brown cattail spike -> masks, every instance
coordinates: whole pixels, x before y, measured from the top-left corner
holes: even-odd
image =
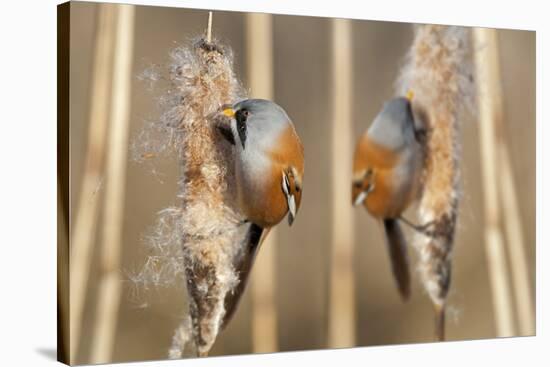
[[[414,91],[413,109],[417,126],[423,131],[424,164],[419,210],[420,225],[426,229],[417,233],[414,245],[419,255],[419,271],[424,287],[436,308],[437,320],[437,338],[441,341],[444,337],[444,316],[446,300],[451,281],[451,260],[460,196],[460,181],[459,158],[461,154],[459,132],[464,112],[471,108],[475,90],[471,73],[470,37],[468,28],[434,25],[416,26],[415,36],[400,78],[398,94],[404,95],[409,91]]]
[[[189,298],[189,315],[175,332],[169,356],[176,359],[188,352],[184,349],[191,343],[198,356],[206,356],[221,329],[226,311],[225,300],[235,289],[239,281],[236,267],[246,250],[246,233],[251,225],[243,224],[244,219],[234,203],[235,191],[234,164],[229,145],[216,129],[219,119],[225,119],[221,107],[244,98],[245,94],[233,71],[233,59],[231,49],[212,39],[201,38],[188,45],[178,47],[172,51],[167,75],[164,79],[154,76],[158,80],[167,80],[167,85],[160,104],[161,115],[159,121],[152,124],[140,136],[135,148],[158,153],[169,150],[177,154],[180,170],[178,201],[176,205],[159,213],[157,226],[149,244],[153,252],[142,271],[133,278],[138,281],[166,285],[174,281],[185,281]]]
[[[180,193],[182,212],[182,232],[183,258],[190,302],[190,312],[196,346],[199,355],[206,355],[213,344],[220,329],[225,311],[224,302],[227,295],[236,285],[238,279],[232,261],[240,252],[238,236],[242,236],[239,224],[242,220],[231,204],[230,190],[235,188],[232,157],[225,142],[219,136],[215,127],[215,117],[223,104],[235,102],[240,87],[233,73],[230,52],[213,41],[200,40],[189,49],[182,50],[180,72],[174,79],[186,83],[181,86],[187,92],[179,106],[181,110],[181,144],[179,148],[182,172],[180,183]]]

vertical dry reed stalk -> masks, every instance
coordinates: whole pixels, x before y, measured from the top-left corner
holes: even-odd
[[[475,28],[473,33],[476,49],[475,58],[478,95],[478,104],[480,120],[480,142],[485,211],[485,243],[486,247],[490,282],[492,288],[496,327],[498,336],[511,336],[515,334],[514,315],[511,290],[503,236],[501,228],[501,210],[498,197],[500,180],[499,169],[499,147],[497,139],[499,125],[502,118],[502,103],[500,93],[500,76],[496,29]]]
[[[212,30],[213,12],[211,11],[209,11],[208,16],[208,22],[207,29],[206,42],[211,43],[212,39]]]
[[[277,316],[275,304],[275,293],[276,285],[275,262],[277,235],[277,230],[273,227],[262,246],[262,253],[258,256],[257,263],[251,283],[252,299],[252,341],[254,353],[261,353],[276,352],[278,348],[277,327]],[[247,70],[250,93],[255,98],[273,99],[273,54],[272,16],[269,14],[251,13],[246,15],[247,63]]]
[[[67,2],[57,6],[57,84],[58,88],[57,97],[57,222],[57,361],[70,365],[70,277],[69,266],[70,262],[69,253],[70,189],[70,170],[69,166],[70,148],[69,144],[70,138],[70,42],[71,16],[71,4]]]
[[[95,46],[92,79],[91,100],[86,157],[82,186],[75,218],[75,222],[71,233],[70,256],[70,359],[72,364],[76,361],[80,339],[82,320],[90,268],[90,264],[92,260],[91,251],[94,242],[100,195],[96,192],[101,182],[102,169],[110,95],[110,80],[112,68],[113,35],[115,24],[114,14],[111,5],[100,5],[98,15],[98,22],[95,40]]]
[[[57,262],[58,260],[57,277],[57,292],[58,312],[57,316],[58,320],[58,360],[63,363],[70,363],[68,356],[67,356],[70,344],[69,337],[69,324],[70,306],[68,294],[70,277],[68,273],[69,255],[68,233],[69,233],[67,220],[69,211],[68,207],[69,203],[64,201],[63,189],[69,190],[67,186],[62,189],[61,178],[58,178],[57,189],[57,223],[58,243]],[[68,171],[64,173],[68,175]]]
[[[349,204],[349,184],[352,180],[351,165],[341,164],[348,161],[353,154],[351,103],[352,103],[352,30],[351,21],[342,19],[332,19],[331,23],[332,29],[332,77],[333,93],[332,98],[334,102],[332,120],[333,127],[332,132],[332,209],[333,219],[330,286],[328,346],[333,348],[342,347],[350,347],[355,345],[355,301],[353,271],[353,254],[354,232],[353,208]]]
[[[507,146],[503,141],[504,135],[502,131],[500,134],[499,155],[500,167],[500,187],[501,199],[503,204],[504,222],[508,243],[514,288],[520,335],[527,336],[535,334],[535,312],[529,275],[529,271],[525,249],[524,236],[521,221],[516,188],[513,175],[512,164]]]
[[[518,313],[520,335],[534,335],[535,329],[534,308],[525,249],[524,237],[521,220],[516,187],[513,175],[512,163],[508,148],[506,132],[504,127],[502,97],[501,75],[498,48],[498,41],[494,30],[490,31],[494,33],[488,37],[485,45],[481,44],[476,45],[478,49],[486,48],[485,52],[491,52],[491,59],[485,59],[486,64],[490,61],[491,65],[485,65],[491,68],[491,77],[487,80],[478,79],[479,83],[487,83],[482,87],[487,88],[486,92],[493,100],[492,107],[494,111],[495,136],[497,147],[498,165],[497,169],[500,199],[503,205],[502,210],[504,219],[503,223],[508,241],[509,256],[512,272],[512,280],[514,285],[516,306]],[[485,103],[483,95],[479,94],[480,104]]]
[[[419,270],[423,284],[435,307],[436,313],[436,337],[440,340],[444,340],[445,305],[451,281],[451,259],[460,193],[459,182],[460,178],[459,161],[460,153],[459,130],[465,110],[472,106],[474,91],[470,70],[471,66],[470,43],[469,32],[466,28],[435,25],[423,25],[416,28],[413,42],[399,81],[399,93],[404,96],[409,90],[414,93],[413,108],[418,121],[426,130],[425,161],[423,176],[423,191],[420,198],[419,215],[422,224],[428,225],[429,235],[419,233],[415,239],[414,245],[419,255]]]
[[[119,276],[121,263],[122,237],[126,176],[129,124],[130,114],[134,27],[134,16],[135,8],[131,5],[117,5],[116,10],[117,25],[115,35],[112,86],[111,84],[112,100],[110,116],[108,151],[106,169],[105,202],[103,208],[102,239],[100,267],[98,302],[94,334],[92,341],[91,354],[91,363],[106,363],[111,361],[114,347],[121,291],[121,280]]]

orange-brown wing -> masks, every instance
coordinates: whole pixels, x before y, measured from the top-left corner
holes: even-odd
[[[366,134],[361,137],[358,143],[354,158],[354,173],[359,171],[368,167],[379,169],[392,169],[397,163],[399,157],[397,153],[375,142]]]

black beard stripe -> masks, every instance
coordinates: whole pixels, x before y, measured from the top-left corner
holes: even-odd
[[[243,149],[245,149],[245,143],[247,136],[247,129],[246,124],[244,121],[242,122],[237,121],[237,127],[238,133]]]
[[[243,149],[245,149],[245,144],[247,136],[247,130],[246,121],[247,117],[243,111],[239,110],[236,114],[236,122],[237,130]]]

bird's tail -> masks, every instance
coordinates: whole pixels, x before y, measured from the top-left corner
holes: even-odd
[[[234,266],[239,278],[239,282],[233,290],[227,294],[224,302],[225,312],[221,327],[223,331],[233,316],[236,310],[242,295],[246,287],[253,264],[262,242],[269,232],[269,229],[264,229],[252,223],[251,223],[244,239],[244,252],[241,257],[235,259]]]
[[[407,246],[404,235],[401,229],[397,219],[384,219],[384,225],[389,251],[391,261],[392,271],[398,287],[402,300],[407,301],[410,296],[410,279],[408,259],[407,250]]]

